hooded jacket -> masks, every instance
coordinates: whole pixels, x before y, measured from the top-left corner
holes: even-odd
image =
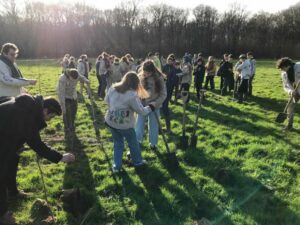
[[[16,153],[19,148],[23,146],[26,142],[38,155],[51,161],[57,163],[62,159],[62,154],[52,149],[45,144],[41,139],[39,132],[47,126],[43,116],[43,102],[42,98],[35,98],[29,95],[19,95],[21,96],[6,98],[4,100],[5,102],[0,103],[0,165],[3,165],[9,157]]]

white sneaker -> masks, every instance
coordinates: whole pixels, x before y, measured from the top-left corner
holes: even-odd
[[[139,163],[134,165],[135,167],[139,167],[145,165],[147,165],[149,163],[145,160],[143,160]]]

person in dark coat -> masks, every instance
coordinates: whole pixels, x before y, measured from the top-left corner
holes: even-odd
[[[54,163],[63,162],[71,162],[75,160],[74,154],[68,153],[62,154],[48,147],[41,139],[39,132],[47,126],[46,121],[48,121],[54,117],[62,114],[61,108],[57,100],[50,98],[43,99],[43,96],[34,97],[27,95],[21,95],[16,97],[4,97],[0,99],[0,224],[14,224],[15,220],[12,213],[8,211],[8,205],[7,200],[8,196],[15,196],[19,194],[15,184],[11,184],[10,180],[14,180],[17,173],[17,166],[19,162],[19,156],[17,153],[20,148],[22,148],[25,143],[40,156],[49,160]]]
[[[224,55],[224,61],[221,65],[218,72],[219,73],[220,73],[222,81],[223,80],[222,84],[221,95],[226,95],[228,91],[228,88],[230,91],[230,87],[233,70],[233,66],[231,62],[229,62],[229,56],[225,57]]]
[[[228,60],[229,55],[226,52],[223,56],[223,58],[220,64],[219,65],[219,69],[217,73],[218,76],[220,76],[220,91],[222,91],[224,84],[225,77],[223,73],[222,68],[223,64],[225,64]]]
[[[162,72],[167,76],[166,83],[167,93],[167,97],[164,102],[162,107],[162,111],[164,115],[166,122],[166,131],[167,133],[171,133],[171,120],[170,116],[169,103],[171,99],[173,91],[175,87],[176,83],[176,74],[174,65],[173,58],[169,57],[167,59],[167,64],[163,66]]]
[[[200,90],[202,89],[205,75],[205,67],[204,62],[200,57],[197,61],[196,68],[195,66],[193,74],[194,76],[194,85],[196,89],[197,95],[198,100],[200,97]]]

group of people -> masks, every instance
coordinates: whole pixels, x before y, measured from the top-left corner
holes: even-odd
[[[8,225],[15,224],[15,219],[12,212],[8,211],[8,201],[14,199],[29,197],[28,193],[18,189],[16,178],[17,174],[20,156],[25,149],[24,145],[25,143],[41,157],[45,158],[55,163],[62,162],[68,163],[75,161],[75,156],[70,153],[66,153],[62,154],[52,149],[44,143],[41,139],[39,132],[47,126],[47,122],[56,116],[60,116],[62,113],[61,105],[55,98],[38,96],[34,97],[28,94],[25,87],[31,85],[36,85],[37,80],[28,79],[24,78],[15,61],[18,55],[18,50],[17,46],[11,43],[6,43],[1,47],[0,64],[0,224]]]
[[[201,53],[193,56],[186,54],[179,61],[172,53],[165,59],[158,54],[150,52],[145,59],[134,60],[130,53],[120,58],[103,52],[97,59],[95,67],[99,85],[97,95],[107,103],[107,111],[105,115],[105,123],[112,134],[113,144],[113,172],[118,173],[122,170],[122,160],[126,139],[129,149],[127,155],[131,160],[133,166],[139,167],[148,163],[142,158],[141,150],[145,132],[145,124],[148,123],[148,131],[149,147],[153,150],[157,149],[159,130],[159,117],[161,111],[166,121],[166,132],[171,134],[171,114],[169,104],[176,103],[178,99],[182,99],[185,104],[189,102],[191,84],[194,79],[197,98],[200,99],[201,88],[208,89],[208,84],[213,91],[215,87],[214,77],[219,75],[221,79],[220,86],[221,94],[225,95],[236,89],[238,101],[242,102],[246,97],[252,95],[252,84],[256,68],[256,62],[251,52],[241,55],[237,64],[233,66],[231,54],[224,54],[224,58],[218,67],[212,56],[208,57],[207,64]],[[81,95],[86,84],[88,96],[92,97],[89,76],[92,66],[88,59],[87,55],[81,55],[77,63],[73,56],[66,54],[61,61],[62,73],[58,79],[57,90],[58,99],[39,96],[34,97],[28,94],[25,87],[29,85],[36,85],[37,81],[24,78],[15,61],[19,51],[16,45],[7,43],[2,46],[0,58],[0,223],[7,224],[14,224],[15,220],[12,213],[8,209],[8,199],[27,196],[25,192],[18,189],[16,179],[20,155],[24,150],[24,144],[28,144],[37,154],[53,162],[74,162],[75,156],[70,153],[62,154],[52,149],[42,142],[39,132],[47,126],[46,122],[57,116],[63,115],[64,128],[66,136],[75,133],[75,123],[77,108],[77,86],[79,82]],[[276,63],[278,68],[282,70],[282,76],[284,88],[294,99],[288,110],[289,118],[287,129],[292,129],[295,104],[299,99],[300,89],[295,90],[296,84],[300,79],[300,65],[294,63],[290,58],[283,58]],[[182,92],[188,93],[187,97],[183,98]]]

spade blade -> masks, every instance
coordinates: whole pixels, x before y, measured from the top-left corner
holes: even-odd
[[[275,121],[278,123],[282,123],[286,120],[287,116],[287,114],[285,113],[279,113]]]
[[[180,138],[180,146],[182,149],[186,149],[188,146],[188,136],[184,135],[183,134]]]
[[[166,155],[166,159],[167,165],[170,169],[175,170],[179,167],[179,163],[176,155],[173,151],[172,153],[167,153]]]
[[[195,148],[197,144],[197,136],[193,135],[191,138],[190,147]]]

